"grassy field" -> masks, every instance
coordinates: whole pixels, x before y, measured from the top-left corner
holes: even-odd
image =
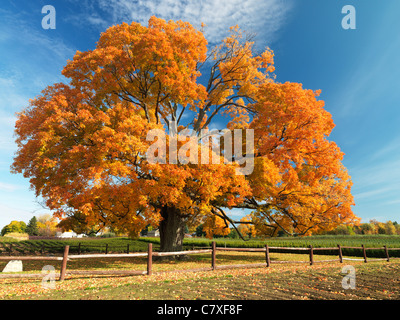
[[[231,269],[219,269],[215,271],[181,272],[190,269],[209,269],[211,264],[210,254],[196,254],[179,261],[153,261],[153,276],[109,276],[67,275],[66,280],[62,282],[56,281],[55,289],[43,289],[41,279],[0,279],[0,300],[15,299],[141,299],[169,300],[214,299],[220,300],[231,299],[352,299],[400,299],[400,260],[395,258],[388,262],[369,259],[367,263],[355,261],[317,263],[312,266],[307,263],[309,254],[295,254],[271,252],[272,267],[266,267]],[[81,239],[15,241],[2,238],[0,242],[4,249],[3,254],[7,254],[7,248],[11,244],[20,250],[12,253],[39,254],[43,244],[47,253],[51,248],[56,254],[61,253],[67,243],[74,252],[81,242],[81,252],[104,252],[107,243],[109,253],[124,252],[129,244],[130,252],[146,251],[148,242],[152,242],[156,252],[159,248],[159,238],[143,238],[135,240],[123,238]],[[267,242],[270,246],[295,247],[306,247],[311,244],[315,247],[353,246],[380,247],[384,246],[400,248],[400,237],[394,236],[323,236],[303,238],[280,238],[246,242],[221,238],[215,239],[218,247],[263,247]],[[146,270],[146,257],[116,258],[80,259],[68,261],[67,270]],[[237,264],[265,263],[265,253],[235,252],[217,251],[217,266]],[[341,272],[343,265],[352,264],[356,270],[356,280],[357,286],[355,290],[344,290],[340,284],[344,276]],[[52,265],[58,273],[61,266],[61,261],[23,261],[24,273],[40,273],[44,265]],[[211,239],[189,238],[185,240],[185,249],[211,246]],[[318,261],[334,258],[328,255],[315,255],[313,260]],[[273,263],[283,261],[304,262],[295,264]],[[0,261],[1,271],[8,261]],[[390,250],[392,258],[395,252]]]
[[[340,244],[343,246],[359,246],[363,244],[368,247],[379,247],[386,245],[389,247],[396,247],[400,248],[400,236],[396,235],[358,235],[354,236],[340,235],[325,235],[321,236],[299,237],[287,237],[267,238],[263,240],[250,240],[246,241],[240,240],[235,240],[220,238],[215,239],[218,246],[237,247],[263,247],[266,243],[271,246],[288,247],[307,247],[312,244],[315,247],[331,247]],[[185,240],[186,243],[195,243],[199,245],[206,244],[210,245],[212,240],[195,238]]]
[[[369,235],[343,236],[337,235],[335,236],[288,237],[273,238],[269,238],[262,240],[248,240],[217,238],[212,240],[204,238],[185,238],[184,243],[184,248],[189,249],[199,247],[210,247],[212,242],[215,241],[218,247],[264,247],[266,243],[270,246],[281,247],[307,247],[311,245],[314,247],[335,247],[339,244],[342,246],[348,246],[361,247],[362,244],[369,248],[380,248],[376,250],[369,250],[367,254],[371,257],[384,257],[384,252],[381,248],[385,245],[389,248],[400,248],[400,236],[378,235]],[[154,250],[158,251],[160,238],[143,237],[134,240],[127,238],[83,238],[39,240],[28,240],[18,241],[14,239],[0,237],[0,254],[8,254],[12,244],[13,254],[36,254],[45,253],[62,254],[65,245],[70,245],[70,253],[77,253],[79,249],[81,253],[110,252],[126,252],[129,244],[129,252],[142,252],[147,250],[147,243],[152,241]],[[362,251],[359,249],[343,249],[344,255],[358,256],[362,256]],[[394,257],[400,257],[400,250],[390,250],[390,255]],[[324,254],[332,254],[337,255],[337,251],[331,252],[318,252]]]
[[[381,248],[385,245],[389,248],[400,248],[400,236],[394,235],[359,235],[355,236],[327,235],[325,236],[295,237],[287,237],[269,238],[262,240],[250,240],[246,241],[233,239],[218,238],[213,240],[202,238],[191,238],[185,239],[184,244],[188,247],[207,247],[211,246],[212,241],[216,241],[217,247],[230,247],[249,248],[253,247],[258,248],[264,247],[267,244],[273,247],[309,247],[311,244],[314,248],[329,247],[336,247],[339,243],[341,246],[360,247],[363,245],[368,248],[380,248],[376,250],[368,250],[369,257],[376,257],[383,258],[385,253]],[[351,256],[362,256],[362,249],[343,249],[343,254]],[[159,238],[142,238],[141,241],[150,241],[159,245]],[[400,257],[400,250],[390,250],[391,256]],[[327,251],[320,251],[317,253],[338,255],[336,250],[331,252]]]
[[[387,262],[382,261],[365,263],[350,261],[356,271],[356,289],[346,289],[341,286],[344,275],[341,270],[345,264],[335,263],[321,263],[311,266],[307,264],[273,264],[268,268],[264,267],[241,269],[223,269],[214,271],[192,272],[176,272],[172,270],[183,270],[195,267],[209,266],[210,258],[203,255],[196,255],[185,261],[155,262],[154,271],[163,271],[150,276],[88,276],[68,275],[63,282],[56,281],[54,289],[44,289],[39,279],[0,279],[0,299],[5,300],[35,299],[68,300],[94,299],[109,300],[113,299],[182,300],[212,299],[219,300],[241,300],[288,299],[303,300],[326,299],[330,300],[357,299],[400,299],[400,263],[398,259]],[[121,259],[105,259],[69,262],[67,268],[76,270],[130,269],[144,269],[145,261],[119,258]],[[262,255],[253,253],[228,255],[222,253],[217,255],[217,264],[232,264],[264,261]],[[301,259],[300,255],[279,254],[275,253],[272,257],[273,261]],[[28,265],[26,269],[40,270],[45,261]],[[58,271],[60,266],[55,266]]]
[[[141,252],[147,250],[147,243],[143,241],[126,238],[81,238],[59,239],[29,240],[17,241],[14,239],[6,238],[0,239],[0,253],[8,253],[10,249],[10,245],[12,245],[13,254],[36,254],[41,253],[41,249],[46,253],[60,254],[63,252],[66,245],[70,245],[70,253],[77,253],[79,249],[79,243],[81,253],[100,253],[108,250],[109,253],[116,252],[126,252],[129,244],[129,252]],[[156,243],[154,247],[155,251],[159,247]]]

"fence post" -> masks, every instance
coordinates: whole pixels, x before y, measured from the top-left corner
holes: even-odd
[[[212,243],[212,266],[211,264],[212,270],[216,270],[216,243],[214,240]]]
[[[12,243],[10,243],[9,254],[10,257],[12,254]]]
[[[270,267],[270,262],[269,249],[268,245],[265,245],[266,255],[266,266],[269,267]]]
[[[129,254],[129,244],[127,244],[127,254]]]
[[[338,244],[337,247],[338,245],[339,255],[339,259],[340,263],[343,263],[343,258],[341,246]]]
[[[148,243],[148,251],[147,268],[147,275],[152,275],[152,243]]]
[[[388,263],[390,261],[389,256],[388,250],[386,245],[384,245],[384,248],[386,256]]]
[[[81,243],[78,243],[78,253],[80,256],[81,252]]]
[[[108,242],[106,245],[105,254],[108,254]]]
[[[361,245],[362,247],[364,259],[364,262],[367,263],[367,259],[365,246],[363,244]]]
[[[69,245],[66,245],[64,249],[64,251],[62,263],[60,274],[60,276],[59,280],[62,281],[64,280],[66,274],[66,270],[68,257],[69,249]]]
[[[310,250],[310,265],[313,265],[314,261],[313,256],[313,246],[311,245],[309,246]]]

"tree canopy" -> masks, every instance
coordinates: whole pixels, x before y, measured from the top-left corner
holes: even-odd
[[[278,83],[274,76],[274,54],[270,48],[259,54],[255,53],[253,42],[236,27],[232,27],[229,35],[216,47],[210,49],[202,32],[185,21],[167,21],[152,16],[147,27],[135,22],[113,26],[102,33],[95,49],[77,53],[61,72],[70,81],[49,86],[18,115],[15,132],[18,146],[12,169],[28,178],[37,196],[42,196],[65,227],[81,224],[89,228],[96,226],[111,226],[135,235],[148,224],[159,227],[161,235],[161,250],[171,250],[181,247],[184,224],[202,224],[207,236],[230,233],[229,227],[240,223],[251,224],[259,235],[273,235],[279,228],[290,234],[308,235],[315,231],[330,230],[343,223],[353,223],[359,221],[352,211],[351,179],[342,163],[343,155],[338,146],[328,138],[334,126],[331,114],[324,109],[324,102],[318,99],[320,92],[303,88],[299,83]],[[234,149],[254,161],[248,174],[237,174],[241,165],[236,161],[227,161],[226,154],[214,152],[202,134],[221,118],[227,119],[226,132],[243,134]],[[166,151],[163,163],[149,161],[149,151],[161,137],[149,139],[149,132],[163,132],[169,148],[175,143],[181,155],[187,155],[186,162]],[[226,208],[251,209],[251,214],[240,222],[230,218]],[[208,149],[210,157],[216,153],[220,161],[200,161]],[[249,137],[253,137],[251,150],[245,145]],[[164,149],[156,147],[154,155],[160,156]],[[235,151],[230,160],[237,159]]]
[[[25,222],[21,221],[14,221],[16,220],[12,221],[7,225],[3,227],[0,233],[1,236],[3,236],[9,233],[24,233],[26,229],[27,226],[26,226]]]

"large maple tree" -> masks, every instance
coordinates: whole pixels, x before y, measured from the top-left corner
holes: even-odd
[[[111,226],[134,236],[149,224],[160,229],[162,251],[181,250],[185,225],[203,223],[207,235],[229,233],[229,227],[241,223],[251,226],[258,234],[271,235],[280,229],[290,234],[306,235],[333,228],[340,224],[357,222],[358,218],[352,213],[351,179],[342,163],[343,154],[335,143],[327,140],[334,126],[331,115],[324,108],[324,102],[318,99],[319,92],[305,89],[298,83],[277,83],[274,77],[273,53],[269,48],[260,54],[254,54],[253,44],[235,26],[219,46],[210,49],[202,31],[185,22],[166,21],[152,16],[147,27],[138,23],[114,25],[102,33],[95,49],[77,53],[64,69],[63,74],[70,82],[50,85],[18,115],[15,132],[18,146],[12,169],[28,178],[37,196],[41,196],[65,228],[85,228]],[[254,169],[248,174],[237,174],[238,163],[223,160],[216,164],[179,161],[150,162],[147,155],[155,140],[148,139],[148,132],[170,132],[173,124],[176,136],[190,128],[193,136],[197,136],[222,116],[227,118],[227,130],[252,130],[254,137],[253,151]],[[230,218],[226,208],[251,209],[251,214],[239,222]],[[196,147],[200,151],[207,147],[198,140]],[[187,139],[177,139],[178,148],[186,143]]]

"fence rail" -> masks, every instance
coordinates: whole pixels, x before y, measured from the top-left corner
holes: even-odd
[[[143,257],[148,255],[147,251],[142,253],[138,253],[120,254],[86,254],[74,255],[70,255],[69,254],[68,259],[77,259],[96,258],[109,258],[132,257]]]
[[[179,256],[184,255],[204,253],[211,253],[211,266],[208,268],[201,268],[185,270],[165,271],[161,271],[156,273],[175,272],[188,272],[205,271],[221,269],[261,267],[269,267],[273,264],[298,263],[308,263],[312,266],[314,263],[331,262],[338,262],[343,263],[344,260],[369,262],[366,252],[368,250],[384,250],[386,258],[373,258],[372,261],[379,261],[383,260],[390,261],[389,250],[400,250],[400,248],[388,248],[385,246],[378,248],[367,248],[363,245],[360,247],[353,247],[337,245],[337,247],[322,247],[314,248],[311,244],[308,248],[296,247],[270,247],[266,244],[264,248],[233,248],[217,247],[214,240],[210,249],[191,250],[172,252],[153,252],[152,243],[148,243],[148,248],[147,252],[130,253],[122,254],[107,254],[107,249],[105,254],[79,254],[69,255],[69,245],[64,247],[64,252],[63,257],[41,256],[0,256],[0,260],[51,260],[62,261],[61,270],[59,274],[59,281],[64,280],[67,274],[84,275],[153,275],[152,271],[153,257]],[[129,270],[67,270],[67,261],[77,259],[110,258],[119,258],[122,257],[147,257],[147,271]],[[265,263],[217,265],[216,251],[257,252],[265,252]],[[276,250],[307,253],[310,258],[305,261],[271,261],[270,254],[270,249]],[[338,259],[314,260],[314,251],[321,251],[324,250],[338,250]],[[363,258],[348,258],[343,256],[342,248],[349,249],[361,249],[363,253]],[[39,278],[44,276],[41,274],[6,274],[0,274],[0,278]]]

